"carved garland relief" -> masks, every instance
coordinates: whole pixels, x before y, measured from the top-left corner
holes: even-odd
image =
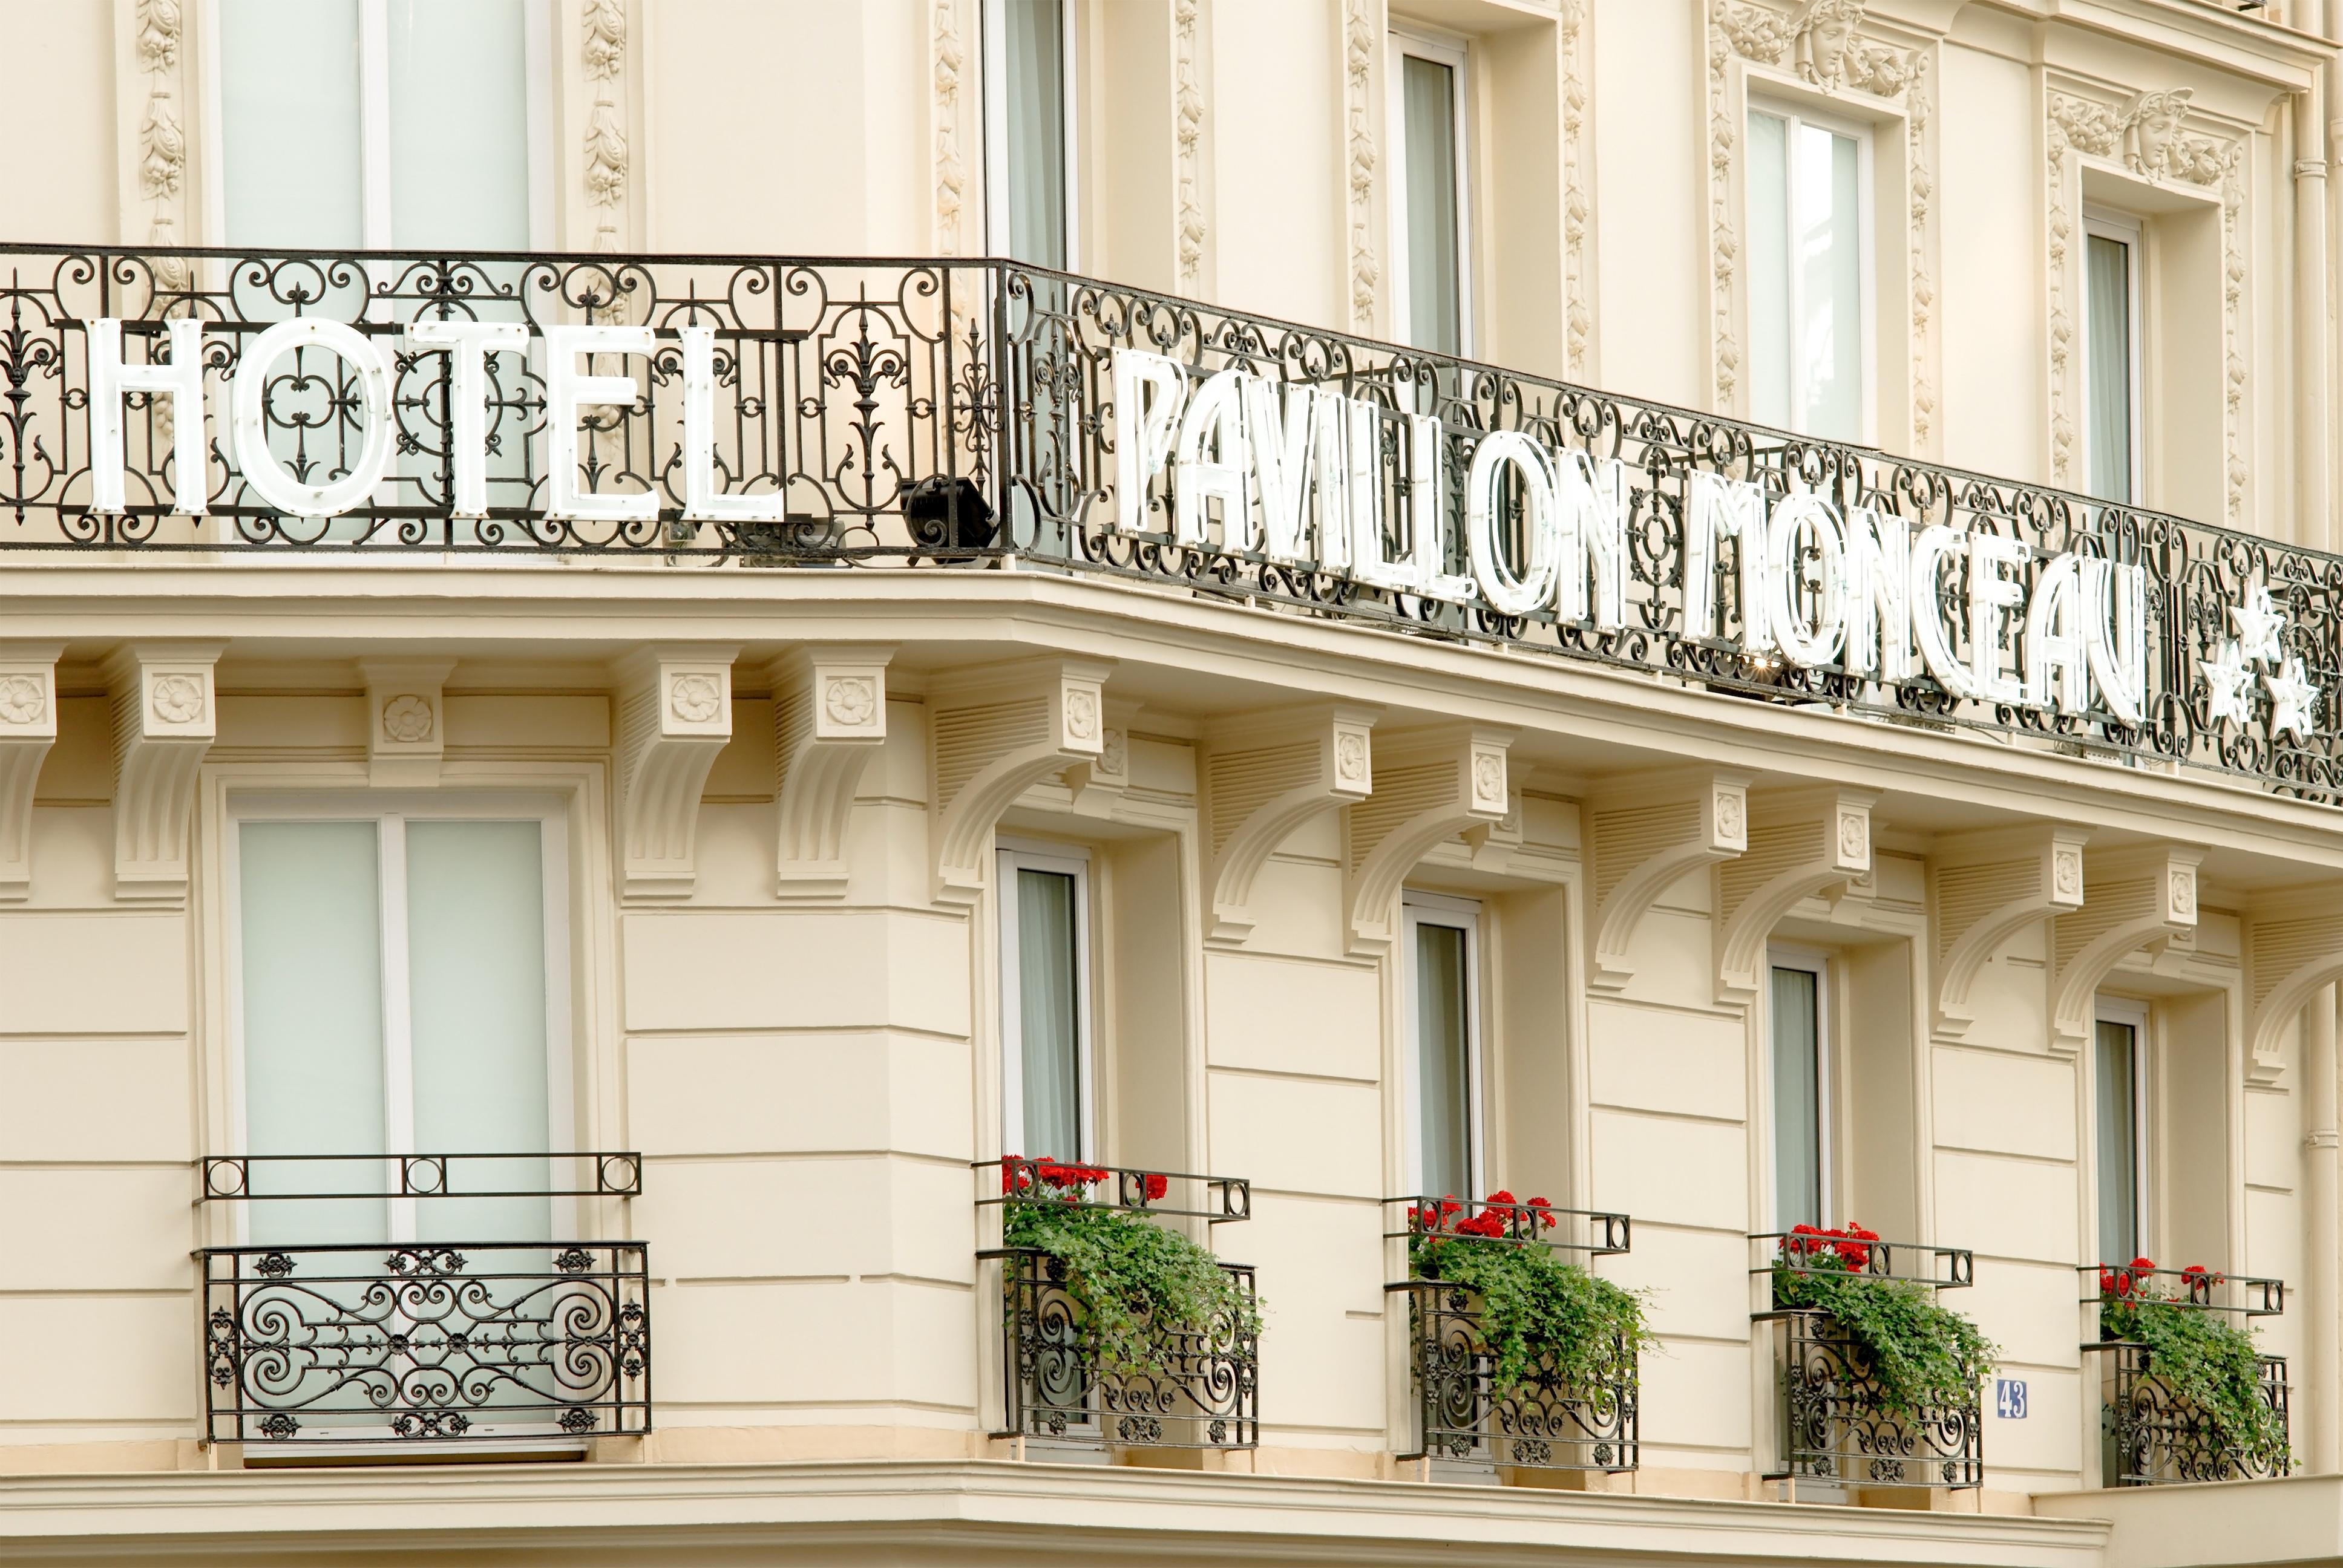
[[[958,255],[966,175],[960,151],[960,105],[961,75],[966,62],[959,29],[959,0],[932,0],[932,79],[935,171],[935,238],[939,255]]]
[[[2077,323],[2083,311],[2079,233],[2081,156],[2117,161],[2137,177],[2196,186],[2217,193],[2221,209],[2223,256],[2223,414],[2225,522],[2243,528],[2248,467],[2245,458],[2243,414],[2247,376],[2243,347],[2244,142],[2192,135],[2185,128],[2192,91],[2138,91],[2118,105],[2053,89],[2047,95],[2046,133],[2050,307],[2051,476],[2053,483],[2073,488],[2084,481],[2077,457],[2082,367],[2077,358]]]
[[[1200,0],[1175,0],[1175,124],[1178,207],[1177,223],[1178,274],[1182,291],[1192,295],[1200,292],[1206,224],[1201,195],[1201,141],[1205,108],[1198,75],[1197,55]]]
[[[1375,309],[1381,269],[1373,240],[1373,191],[1377,153],[1373,129],[1372,68],[1378,38],[1369,0],[1346,0],[1344,32],[1344,106],[1347,129],[1347,169],[1350,226],[1350,292],[1353,330],[1372,336],[1375,329]]]
[[[1591,317],[1586,252],[1591,200],[1586,190],[1588,157],[1584,137],[1588,103],[1583,54],[1589,0],[1563,0],[1559,25],[1562,64],[1565,342],[1565,377],[1590,379],[1594,372],[1591,361]]]
[[[1801,0],[1788,15],[1735,0],[1718,0],[1709,35],[1710,146],[1714,393],[1718,411],[1738,411],[1743,352],[1735,298],[1740,240],[1735,219],[1743,111],[1730,90],[1734,57],[1793,70],[1802,81],[1826,93],[1855,92],[1903,103],[1907,116],[1911,325],[1911,419],[1914,447],[1924,454],[1933,449],[1936,395],[1934,378],[1934,286],[1930,268],[1934,176],[1927,131],[1932,114],[1926,52],[1874,45],[1863,35],[1868,0]]]
[[[588,116],[583,151],[584,193],[596,224],[592,249],[613,254],[622,249],[622,223],[629,167],[629,152],[620,107],[628,25],[621,0],[585,0],[581,19],[583,67],[595,96]]]

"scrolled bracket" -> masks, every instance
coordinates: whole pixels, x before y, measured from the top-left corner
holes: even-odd
[[[1388,741],[1374,760],[1371,793],[1349,809],[1346,866],[1347,944],[1352,953],[1366,957],[1388,951],[1397,934],[1397,902],[1404,878],[1433,848],[1479,826],[1502,822],[1510,807],[1507,753],[1518,731],[1501,726],[1468,723]]]
[[[1877,795],[1868,790],[1835,789],[1762,794],[1750,800],[1745,851],[1717,862],[1715,926],[1718,1002],[1747,1006],[1759,996],[1768,940],[1776,924],[1803,899],[1844,887],[1864,877],[1872,869],[1871,811]]]
[[[2004,941],[2028,925],[2085,906],[2085,829],[2059,826],[1993,830],[1953,837],[1941,842],[1930,859],[1928,882],[1936,945],[1932,1025],[1938,1037],[1964,1039],[1975,1018],[1970,994],[1977,976]]]
[[[2250,1081],[2265,1086],[2276,1082],[2283,1074],[2282,1035],[2298,1013],[2325,986],[2343,981],[2343,890],[2330,883],[2279,890],[2256,896],[2245,913],[2247,1043],[2246,1069]]]
[[[1207,739],[1202,768],[1212,917],[1208,936],[1215,941],[1242,943],[1254,924],[1249,903],[1254,880],[1274,850],[1312,819],[1367,799],[1373,788],[1372,732],[1379,709],[1337,703],[1251,717],[1217,728]]]
[[[1050,658],[939,679],[930,685],[930,829],[934,897],[940,902],[971,906],[988,885],[986,849],[1001,816],[1026,789],[1078,763],[1095,763],[1104,751],[1107,723],[1103,687],[1113,665],[1102,660]]]
[[[695,844],[700,799],[711,767],[732,736],[731,669],[738,649],[699,647],[661,647],[643,649],[622,662],[618,706],[618,826],[621,893],[630,899],[678,900],[689,897],[696,881]]]
[[[1635,973],[1629,950],[1638,924],[1660,896],[1686,873],[1739,855],[1748,848],[1748,775],[1725,769],[1667,779],[1594,804],[1590,813],[1594,897],[1588,981],[1593,990],[1614,992],[1624,989]]]
[[[2197,879],[2203,850],[2167,846],[2143,851],[2126,851],[2085,857],[2088,902],[2054,918],[2051,946],[2052,1048],[2067,1054],[2078,1053],[2092,1038],[2097,990],[2123,960],[2142,949],[2155,949],[2195,930],[2197,921]]]
[[[188,845],[194,798],[201,763],[217,736],[217,708],[215,672],[221,648],[218,644],[176,643],[124,646],[105,663],[113,712],[116,897],[120,901],[178,904],[186,898],[189,883]]]
[[[25,901],[30,896],[32,813],[40,770],[58,735],[55,668],[63,645],[0,645],[0,903]]]
[[[820,646],[796,649],[776,661],[771,670],[777,761],[779,770],[777,890],[785,902],[842,899],[848,889],[847,834],[857,791],[867,767],[883,748],[887,734],[887,669],[894,649]]]

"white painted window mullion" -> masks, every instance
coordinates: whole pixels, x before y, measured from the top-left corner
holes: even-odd
[[[398,1157],[415,1152],[415,1111],[409,969],[405,817],[395,813],[383,816],[379,831],[383,989],[385,1146],[392,1157],[388,1163],[389,1192],[400,1191]],[[415,1199],[395,1197],[389,1205],[392,1241],[411,1242],[417,1236]]]

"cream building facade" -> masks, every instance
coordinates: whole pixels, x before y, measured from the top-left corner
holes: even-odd
[[[2115,1567],[2343,1558],[2343,1329],[2335,982],[2343,976],[2329,131],[2343,6],[2308,0],[0,0],[0,63],[27,147],[0,195],[0,1537],[10,1562],[971,1560],[1771,1560]],[[1530,1408],[1492,1393],[1468,1308],[1409,1286],[1409,1198],[1550,1197],[1574,1258],[1647,1296],[1658,1342],[1632,1384]],[[1189,1335],[1154,1384],[1084,1366],[1045,1267],[1001,1245],[1001,1194],[1041,1155],[1117,1171],[1097,1191],[1210,1241],[1264,1303],[1262,1333]],[[1770,1290],[1780,1231],[1861,1221],[1999,1346],[1976,1407],[1899,1422]],[[2292,1463],[2240,1463],[2097,1334],[2097,1267],[2144,1256],[2222,1273],[2207,1302],[2258,1330]]]

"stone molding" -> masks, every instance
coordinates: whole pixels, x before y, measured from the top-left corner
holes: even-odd
[[[57,736],[57,695],[55,668],[64,645],[0,644],[0,903],[22,902],[30,897],[32,815],[40,770]]]
[[[1741,854],[1717,861],[1714,922],[1717,1001],[1728,1005],[1750,1005],[1761,996],[1769,936],[1783,917],[1804,899],[1858,882],[1872,869],[1871,812],[1877,797],[1875,791],[1842,788],[1763,792],[1749,798],[1746,847]]]
[[[377,787],[430,787],[438,784],[445,750],[444,683],[455,668],[456,660],[393,660],[360,659],[357,666],[367,687],[368,784]]]
[[[1373,758],[1369,794],[1348,809],[1345,859],[1346,945],[1354,955],[1376,955],[1390,950],[1397,934],[1399,897],[1404,879],[1432,849],[1473,829],[1503,821],[1511,807],[1512,794],[1507,779],[1507,753],[1519,731],[1497,725],[1462,724],[1393,739]],[[1339,749],[1333,762],[1338,779],[1343,771]],[[1332,732],[1338,749],[1342,731]]]
[[[850,645],[816,645],[792,650],[773,662],[770,672],[779,784],[777,895],[786,901],[842,899],[849,886],[848,833],[856,794],[868,766],[881,752],[887,735],[887,669],[895,649]]]
[[[1937,1037],[1964,1039],[1975,1017],[1969,996],[1979,972],[2003,942],[2029,924],[2082,907],[2085,900],[2084,846],[2089,830],[2062,825],[1986,830],[1941,839],[1928,859],[1928,896],[1936,946],[1931,1023]]]
[[[677,900],[690,896],[696,881],[695,848],[699,806],[709,769],[732,736],[731,668],[738,649],[680,646],[649,648],[628,657],[619,666],[618,802],[619,880],[622,898]]]
[[[216,643],[126,644],[104,666],[112,708],[116,897],[119,901],[179,904],[186,900],[189,885],[188,847],[194,798],[201,763],[218,734],[215,671],[222,646]]]
[[[1107,719],[1102,687],[1114,667],[1102,659],[1047,658],[937,678],[929,686],[931,850],[934,896],[940,902],[970,906],[989,885],[988,849],[999,818],[1025,789],[1078,763],[1096,761],[1104,750]]]
[[[2204,850],[2169,847],[2085,856],[2088,901],[2054,918],[2050,952],[2051,1045],[2063,1054],[2079,1053],[2091,1040],[2097,989],[2124,960],[2145,948],[2158,951],[2172,940],[2194,932],[2197,923],[2198,871]]]
[[[1210,907],[1207,936],[1211,940],[1242,944],[1255,924],[1249,903],[1254,880],[1272,852],[1312,819],[1366,799],[1373,791],[1372,730],[1381,709],[1360,705],[1322,704],[1300,709],[1252,716],[1216,727],[1204,738],[1199,768]]]
[[[1630,950],[1638,923],[1666,889],[1690,871],[1740,855],[1748,848],[1748,775],[1737,771],[1714,770],[1654,780],[1644,788],[1588,803],[1585,814],[1593,874],[1588,985],[1591,991],[1624,990],[1634,975]]]

